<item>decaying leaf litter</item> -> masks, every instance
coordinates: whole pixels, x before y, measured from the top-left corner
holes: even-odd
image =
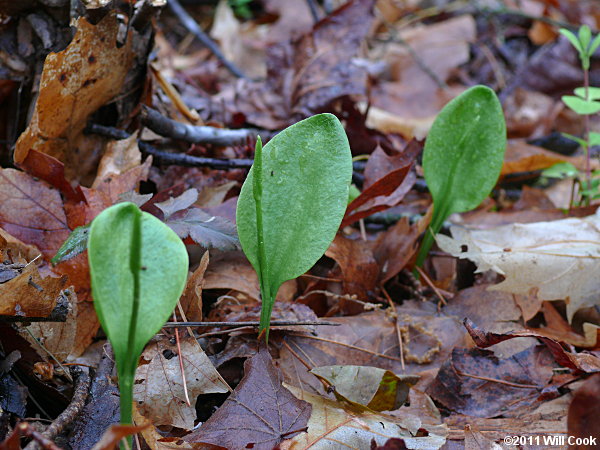
[[[577,53],[558,30],[587,24],[597,34],[600,9],[594,1],[540,0],[493,2],[357,0],[346,1],[212,1],[204,3],[143,1],[76,6],[39,0],[0,5],[5,20],[0,45],[0,113],[3,120],[0,180],[0,293],[2,300],[2,384],[0,434],[5,448],[94,448],[112,448],[121,437],[134,432],[143,448],[194,448],[209,444],[230,448],[385,448],[430,448],[493,445],[507,435],[536,436],[552,435],[599,436],[597,412],[600,357],[597,277],[598,225],[595,203],[575,204],[572,178],[556,179],[542,171],[563,162],[585,171],[584,153],[560,132],[582,137],[586,123],[559,100],[583,84]],[[276,295],[268,347],[258,346],[256,325],[260,315],[259,279],[240,249],[235,226],[237,198],[252,161],[257,135],[266,141],[291,124],[322,111],[335,114],[344,125],[354,159],[352,180],[356,190],[336,237],[323,258],[306,274],[284,283]],[[186,244],[190,257],[189,278],[171,321],[189,323],[184,327],[166,326],[146,347],[136,372],[133,414],[137,429],[120,429],[113,357],[92,304],[85,230],[75,237],[71,251],[50,262],[72,231],[85,226],[105,208],[122,201],[129,201],[168,224]],[[443,105],[475,83],[492,87],[501,99],[509,138],[499,181],[490,195],[476,210],[450,216],[418,279],[412,271],[418,247],[431,219],[432,209],[421,163],[423,140]],[[598,59],[591,57],[590,86],[600,86]],[[590,115],[590,130],[600,130],[597,116]]]

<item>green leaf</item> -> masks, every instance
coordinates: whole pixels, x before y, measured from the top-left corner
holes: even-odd
[[[586,55],[590,55],[589,54],[588,50],[591,39],[591,31],[588,25],[583,25],[579,28],[578,35],[578,39],[581,45],[581,47]]]
[[[335,116],[328,114],[319,114],[287,128],[274,137],[263,149],[257,144],[255,162],[242,187],[236,212],[238,233],[243,250],[258,274],[263,298],[263,310],[261,316],[261,329],[267,329],[274,300],[280,285],[287,280],[295,278],[305,273],[324,253],[334,238],[343,217],[347,204],[352,173],[352,164],[349,144],[343,128]],[[259,235],[264,239],[264,258],[259,257]],[[263,222],[261,228],[257,224],[257,202],[261,213],[258,220]],[[256,170],[261,177],[256,176],[257,186],[254,186]]]
[[[596,132],[590,132],[589,135],[589,144],[592,146],[596,146],[600,145],[600,133]]]
[[[588,54],[591,56],[592,56],[600,45],[600,34],[596,36],[592,42],[588,50]]]
[[[562,163],[557,163],[550,167],[542,171],[541,175],[550,178],[564,179],[565,178],[577,176],[579,173],[578,169],[572,164],[567,162],[560,162]]]
[[[584,51],[578,38],[574,33],[567,29],[563,28],[562,28],[558,31],[564,36],[565,36],[580,54],[583,54]]]
[[[422,264],[433,241],[433,234],[438,232],[446,218],[452,213],[468,211],[475,208],[488,196],[495,184],[501,171],[506,145],[506,127],[501,105],[494,91],[484,86],[474,86],[448,103],[438,115],[429,132],[425,145],[423,157],[423,168],[426,181],[434,202],[434,209],[430,227],[433,233],[426,233],[417,260],[417,266]]]
[[[567,106],[578,114],[583,115],[589,115],[594,114],[600,111],[600,102],[589,100],[585,100],[579,97],[573,96],[562,96],[562,100]]]
[[[588,91],[589,100],[600,100],[600,88],[598,87],[590,87],[589,86]],[[580,87],[575,89],[575,94],[579,97],[585,100],[586,99],[585,94],[585,89],[584,87]]]
[[[70,259],[84,252],[87,247],[88,237],[91,224],[78,227],[73,230],[55,255],[51,260],[51,264],[55,265],[59,263]]]
[[[140,210],[134,203],[119,203],[108,208],[93,220],[89,235],[88,252],[94,305],[102,326],[114,349],[121,393],[121,418],[123,423],[131,422],[132,385],[138,360],[145,345],[162,327],[172,311],[186,284],[188,268],[188,256],[184,245],[177,235],[157,218]]]

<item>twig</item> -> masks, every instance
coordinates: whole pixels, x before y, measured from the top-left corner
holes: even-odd
[[[228,326],[241,327],[258,326],[260,325],[259,321],[247,321],[243,322],[167,322],[164,326],[165,328],[178,327],[186,327],[190,326],[195,327],[213,327]],[[296,321],[276,320],[271,322],[271,326],[301,326],[316,325],[339,326],[341,323],[326,321]]]
[[[427,275],[420,267],[416,266],[414,267],[417,271],[423,278],[426,284],[433,290],[435,294],[439,299],[441,304],[446,305],[447,305],[447,301],[446,300],[441,293],[439,289],[435,286],[431,280]]]
[[[401,367],[403,372],[405,370],[404,353],[404,348],[403,343],[402,332],[398,323],[398,317],[392,300],[389,294],[382,283],[381,288],[383,293],[387,300],[391,308],[394,313],[393,315],[393,319],[396,330],[398,340],[399,344],[399,350],[401,362]]]
[[[173,86],[152,63],[150,67],[152,73],[158,82],[164,93],[168,96],[172,103],[182,115],[192,123],[198,123],[201,119],[199,115],[195,110],[191,110],[185,103],[183,99],[177,90]]]
[[[184,9],[177,0],[169,0],[168,5],[173,14],[177,17],[187,30],[195,36],[203,45],[207,47],[224,66],[235,76],[239,78],[247,78],[245,74],[234,64],[228,60],[225,57],[217,45],[202,29],[198,24]]]
[[[187,383],[185,373],[183,362],[183,357],[181,349],[179,334],[178,328],[175,328],[175,333],[177,349],[179,355],[179,363],[182,379],[183,389],[186,403],[189,408],[191,405],[188,393]],[[175,322],[177,317],[175,312],[173,312],[173,315]]]
[[[539,387],[534,385],[529,385],[511,382],[503,380],[480,376],[468,373],[461,371],[454,367],[454,369],[458,375],[462,376],[469,377],[481,380],[486,381],[502,384],[513,387],[517,388],[530,389],[539,389]]]
[[[307,4],[309,8],[314,21],[314,22],[318,22],[319,20],[319,16],[317,8],[315,3],[314,0],[306,0]]]
[[[52,440],[66,428],[81,413],[88,395],[90,386],[90,377],[87,372],[78,367],[73,367],[71,370],[75,383],[75,391],[70,404],[66,408],[47,428],[42,434],[43,437]],[[40,444],[34,440],[24,448],[27,450],[32,450],[41,448]]]
[[[230,169],[249,169],[253,163],[253,159],[223,159],[199,157],[184,154],[168,152],[160,150],[142,141],[137,141],[141,151],[161,160],[159,162],[169,165],[178,165],[188,167],[208,167],[225,170]]]
[[[159,135],[192,143],[201,143],[225,146],[229,146],[243,144],[249,139],[256,139],[257,131],[248,129],[223,129],[207,126],[197,126],[185,124],[171,119],[161,114],[157,111],[146,106],[142,106],[141,117],[142,123],[150,129]]]
[[[160,150],[143,141],[138,140],[138,144],[141,151],[159,158],[163,164],[179,165],[189,167],[208,167],[225,170],[230,169],[249,169],[253,163],[253,159],[225,159],[198,157],[189,155],[169,152]],[[85,132],[100,135],[114,139],[121,140],[130,137],[129,133],[123,130],[96,124],[89,124],[86,128]],[[366,164],[362,161],[357,161],[352,163],[354,171],[364,171]]]

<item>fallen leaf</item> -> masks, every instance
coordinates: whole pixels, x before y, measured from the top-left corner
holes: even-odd
[[[569,449],[588,449],[597,448],[598,442],[600,442],[600,427],[598,422],[598,418],[600,414],[600,374],[596,374],[591,377],[574,393],[572,402],[569,407],[568,418],[568,435],[581,440],[581,444],[569,445]]]
[[[593,275],[600,269],[600,209],[595,215],[581,219],[573,218],[555,221],[508,225],[487,230],[470,230],[455,226],[451,227],[452,238],[441,235],[437,235],[438,244],[443,250],[462,259],[469,259],[477,264],[477,272],[492,270],[505,276],[505,280],[489,289],[524,295],[535,295],[540,301],[564,299],[567,304],[567,316],[570,322],[577,309],[598,304],[600,287],[598,278]],[[462,252],[462,246],[466,246],[468,251]]]
[[[142,355],[141,362],[136,372],[134,388],[134,400],[140,413],[149,419],[156,425],[170,425],[187,430],[193,429],[196,416],[195,406],[198,395],[209,393],[222,393],[228,391],[214,367],[194,338],[180,338],[181,355],[176,345],[172,343],[167,339],[157,339],[147,346]],[[189,398],[191,405],[187,405],[180,365],[180,358],[182,358]]]
[[[314,367],[337,365],[357,365],[372,366],[391,371],[397,374],[413,374],[437,367],[448,357],[454,347],[466,344],[466,333],[462,330],[458,317],[438,315],[435,304],[405,301],[403,305],[396,308],[398,326],[403,336],[403,355],[400,354],[397,329],[389,313],[382,311],[372,311],[353,316],[332,318],[328,320],[342,324],[334,327],[319,326],[314,333],[289,332],[285,337],[286,345],[280,350],[279,365],[284,374],[286,382],[307,391],[323,395],[322,385],[298,360],[298,356]]]
[[[55,278],[50,276],[42,278],[35,264],[29,263],[20,267],[16,276],[0,284],[0,315],[12,318],[48,318],[60,302],[65,303],[61,298],[61,292],[65,287],[66,277]]]
[[[548,168],[560,162],[569,162],[581,170],[584,170],[585,164],[585,160],[580,157],[571,157],[539,147],[527,144],[524,140],[513,140],[508,140],[505,157],[500,176],[502,177],[509,174],[525,172],[531,172]]]
[[[348,205],[341,227],[346,226],[360,219],[368,216],[376,212],[383,211],[399,203],[412,187],[416,179],[416,175],[411,170],[414,160],[421,152],[422,146],[415,141],[411,141],[402,152],[390,158],[379,146],[370,157],[365,168],[365,182],[363,192]]]
[[[106,430],[101,439],[91,450],[113,450],[118,447],[122,439],[128,436],[134,435],[146,429],[149,425],[143,425],[139,426],[131,425],[113,424]]]
[[[180,303],[185,315],[186,321],[201,321],[203,316],[202,307],[202,292],[204,281],[204,276],[209,263],[209,252],[205,251],[202,257],[199,265],[193,273],[189,277],[184,291],[180,299]]]
[[[352,240],[343,236],[338,234],[326,252],[325,255],[335,260],[341,268],[342,274],[343,291],[345,294],[354,295],[361,299],[368,299],[374,293],[379,274],[379,269],[367,242],[360,240]]]
[[[454,348],[450,359],[442,365],[433,383],[428,387],[427,392],[437,403],[442,405],[448,410],[476,417],[495,417],[511,411],[518,411],[520,415],[528,408],[532,409],[539,404],[542,391],[549,384],[556,366],[549,352],[543,347],[531,347],[506,359],[498,359],[490,350]]]
[[[162,211],[166,220],[175,213],[186,209],[193,205],[198,199],[198,190],[192,188],[185,191],[177,197],[171,197],[167,200],[162,202],[154,203],[154,205]]]
[[[75,24],[77,32],[66,49],[58,53],[50,53],[45,61],[40,83],[39,94],[31,121],[26,131],[22,134],[17,142],[14,157],[16,163],[23,163],[30,149],[46,153],[65,163],[65,172],[69,180],[81,175],[82,169],[94,163],[89,156],[83,152],[75,152],[75,143],[82,133],[89,116],[119,93],[129,70],[132,56],[129,42],[121,47],[116,46],[118,26],[116,13],[110,13],[96,25],[92,25],[84,17],[78,18]]]
[[[439,449],[446,441],[447,428],[443,425],[431,426],[425,426],[417,416],[407,415],[401,419],[381,414],[352,412],[346,409],[339,403],[326,398],[303,391],[295,387],[287,387],[299,398],[308,402],[312,405],[312,412],[308,426],[308,433],[303,433],[280,444],[282,450],[314,448],[371,448],[372,440],[382,446],[389,438],[402,438],[409,449]],[[425,436],[420,436],[418,431],[422,428],[426,431]]]
[[[585,372],[590,373],[600,371],[600,357],[590,352],[571,353],[566,351],[560,343],[545,336],[532,331],[522,331],[503,333],[495,333],[483,330],[477,327],[469,320],[465,319],[464,324],[473,340],[477,346],[485,348],[507,340],[522,337],[534,337],[540,339],[546,346],[554,359],[559,365],[572,369],[577,372]]]
[[[370,28],[373,17],[374,0],[351,0],[317,23],[311,31],[292,43],[280,42],[270,47],[267,52],[267,78],[264,82],[249,84],[241,96],[237,91],[232,102],[234,111],[243,113],[249,123],[268,129],[281,129],[327,107],[333,100],[350,95],[366,96],[367,72],[362,65],[353,60]]]
[[[29,332],[23,329],[19,329],[19,334],[26,340],[27,340],[43,360],[53,363],[55,359],[62,363],[71,355],[78,356],[81,352],[77,347],[76,333],[77,331],[77,301],[76,294],[70,290],[65,290],[63,294],[67,303],[65,307],[69,309],[64,322],[39,322],[33,323],[27,327]]]
[[[59,191],[49,187],[43,181],[36,181],[30,176],[22,172],[12,169],[0,169],[0,226],[7,232],[16,238],[28,244],[34,245],[41,251],[45,258],[50,259],[68,236],[70,231],[67,222],[67,218],[63,209],[63,203]]]
[[[111,174],[115,175],[119,175],[142,164],[142,156],[137,144],[138,132],[132,134],[129,138],[109,142],[106,146],[105,150],[98,167],[96,178],[92,187],[96,189],[102,181]]]
[[[272,449],[284,439],[292,437],[305,430],[311,411],[310,404],[295,397],[283,386],[281,373],[274,367],[268,349],[261,347],[257,354],[244,363],[244,377],[235,390],[220,408],[199,429],[182,438],[187,442],[208,444],[236,448]]]
[[[384,59],[390,65],[391,81],[383,81],[373,88],[367,121],[368,125],[386,133],[399,133],[408,139],[414,138],[423,139],[426,135],[437,114],[446,103],[464,90],[462,86],[440,87],[445,84],[454,70],[469,60],[469,43],[474,41],[476,36],[475,19],[469,15],[464,15],[433,24],[413,26],[400,32],[394,31],[397,36],[391,44],[387,46],[383,56],[377,55],[377,59]],[[381,50],[376,47],[373,52]]]
[[[418,381],[419,377],[414,375],[406,375],[398,376],[392,372],[375,367],[347,365],[345,366],[325,366],[313,368],[310,372],[329,383],[334,389],[334,394],[339,400],[346,401],[354,406],[365,407],[373,411],[389,411],[396,410],[408,400],[409,389]]]
[[[191,208],[184,212],[178,213],[168,218],[165,223],[183,239],[189,238],[194,242],[208,249],[215,248],[224,251],[238,250],[241,249],[237,233],[236,225],[225,218],[211,215],[198,208]]]

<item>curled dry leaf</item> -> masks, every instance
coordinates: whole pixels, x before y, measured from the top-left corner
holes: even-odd
[[[399,376],[389,371],[375,367],[346,365],[348,366],[326,366],[314,368],[311,372],[328,383],[335,388],[334,393],[339,400],[345,401],[361,409],[367,408],[373,411],[391,411],[397,409],[408,400],[409,389],[420,379],[415,375],[405,375]]]
[[[367,412],[360,413],[348,411],[339,403],[320,396],[311,394],[298,388],[289,386],[288,388],[297,397],[309,402],[312,406],[312,412],[308,426],[308,433],[303,433],[280,444],[280,448],[285,450],[313,448],[371,448],[371,441],[382,446],[389,438],[403,438],[408,449],[437,449],[444,445],[448,431],[445,425],[425,425],[418,416],[408,414],[401,418]],[[420,429],[426,430],[425,437],[419,434]]]
[[[415,141],[411,141],[402,152],[393,156],[388,156],[379,146],[371,155],[365,169],[365,182],[363,192],[348,205],[346,213],[341,225],[343,227],[377,212],[385,210],[398,204],[411,189],[416,179],[415,173],[411,170],[414,160],[420,153],[423,146]]]
[[[209,263],[209,253],[207,250],[202,257],[199,265],[193,273],[188,278],[186,287],[180,299],[180,303],[186,318],[189,321],[201,321],[203,316],[202,307],[202,292],[204,281],[204,275]]]
[[[542,392],[552,379],[553,369],[557,367],[546,348],[537,346],[527,349],[506,359],[498,359],[491,351],[477,348],[473,349],[455,348],[450,359],[442,365],[434,381],[429,385],[427,392],[437,403],[452,411],[471,416],[486,418],[507,415],[512,411],[517,411],[521,414],[538,406],[541,401]]]
[[[16,164],[24,161],[30,149],[34,149],[52,156],[65,163],[65,171],[69,179],[81,175],[82,167],[88,167],[94,158],[83,152],[74,152],[75,145],[88,121],[89,116],[119,93],[129,69],[132,57],[129,41],[121,47],[117,47],[118,24],[116,14],[111,12],[95,26],[82,17],[75,24],[77,31],[71,43],[62,52],[49,54],[45,61],[40,83],[39,94],[30,124],[17,142],[14,157]]]
[[[438,244],[443,250],[462,259],[469,259],[477,264],[477,272],[492,270],[505,276],[504,281],[489,288],[517,294],[534,296],[538,299],[540,307],[543,300],[565,300],[567,304],[567,316],[570,322],[577,309],[600,304],[600,280],[596,275],[600,269],[600,209],[595,215],[580,219],[574,218],[555,221],[508,225],[486,230],[470,230],[460,227],[451,227],[452,238],[441,235],[437,235]],[[462,246],[466,246],[468,251],[462,252]]]
[[[118,446],[122,439],[140,432],[149,427],[149,424],[137,426],[131,425],[113,424],[106,430],[101,439],[91,450],[113,450]]]
[[[584,352],[576,353],[567,352],[560,343],[555,340],[538,333],[531,331],[525,331],[502,333],[495,333],[483,330],[477,327],[469,320],[465,319],[464,323],[472,339],[478,347],[486,348],[501,342],[520,337],[532,337],[540,339],[546,346],[552,355],[558,365],[572,369],[577,372],[584,372],[591,373],[600,371],[600,358],[593,353]]]
[[[284,439],[305,431],[311,412],[310,404],[295,397],[282,384],[282,375],[274,366],[268,350],[263,345],[255,355],[244,363],[244,377],[235,390],[224,403],[199,429],[184,437],[185,442],[211,444],[233,449],[250,448],[261,450],[270,450],[275,447]]]
[[[142,354],[141,363],[136,372],[134,390],[134,399],[137,404],[138,411],[156,425],[169,425],[188,430],[193,429],[196,416],[195,406],[198,395],[209,393],[223,393],[228,391],[214,367],[195,339],[187,337],[180,340],[181,355],[176,346],[167,339],[160,339],[150,343]],[[183,364],[191,406],[187,406],[179,358],[183,358]]]
[[[30,343],[32,347],[44,361],[53,362],[53,357],[60,362],[64,362],[70,355],[77,356],[84,350],[79,346],[76,338],[77,326],[77,298],[75,293],[70,289],[65,291],[61,294],[67,303],[65,307],[69,309],[64,322],[39,322],[33,323],[27,327],[29,332],[22,329],[19,330],[19,334]]]

